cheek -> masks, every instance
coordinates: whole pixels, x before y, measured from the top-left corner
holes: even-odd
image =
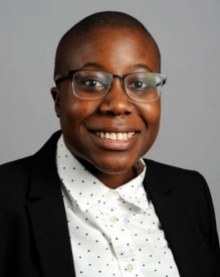
[[[161,108],[160,100],[157,100],[157,101],[145,104],[145,105],[142,110],[142,115],[143,119],[149,130],[150,132],[150,129],[155,129],[155,130],[159,129],[160,120]]]
[[[75,97],[71,96],[72,97],[65,97],[65,98],[61,100],[61,115],[60,113],[61,126],[66,128],[67,129],[72,129],[73,132],[77,132],[86,120],[89,117],[94,113],[96,109],[96,105],[91,101],[87,101],[79,99]]]
[[[61,89],[60,100],[59,105],[60,103],[60,116],[61,122],[68,122],[73,121],[75,122],[83,120],[87,115],[91,113],[94,108],[92,107],[92,103],[89,102],[78,98],[73,94],[72,89],[71,82],[64,82],[62,87]]]
[[[154,143],[157,137],[159,129],[160,121],[160,103],[159,101],[157,102],[148,103],[143,110],[142,117],[146,127],[146,133],[143,133],[143,138],[142,156],[146,154],[152,146]]]

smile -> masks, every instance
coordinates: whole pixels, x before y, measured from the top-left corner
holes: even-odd
[[[99,137],[112,140],[117,141],[121,141],[130,139],[131,137],[135,135],[135,132],[116,132],[118,133],[114,132],[96,132],[96,133]]]

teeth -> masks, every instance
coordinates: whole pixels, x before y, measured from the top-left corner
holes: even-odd
[[[96,132],[96,134],[102,138],[104,138],[112,140],[126,140],[132,137],[135,133],[136,132],[127,132],[129,133],[123,132],[116,133],[114,132]]]

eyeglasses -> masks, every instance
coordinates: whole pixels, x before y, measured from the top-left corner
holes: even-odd
[[[72,80],[72,86],[73,94],[77,97],[81,99],[90,100],[96,100],[101,98],[105,96],[112,87],[112,82],[114,78],[119,78],[121,82],[123,89],[130,99],[140,102],[149,102],[157,100],[161,95],[161,90],[162,86],[166,83],[166,76],[161,74],[149,72],[135,72],[123,75],[119,75],[107,73],[108,72],[89,70],[72,70],[55,76],[55,83],[57,84],[64,79],[70,77]]]

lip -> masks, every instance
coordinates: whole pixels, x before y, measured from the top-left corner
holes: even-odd
[[[118,132],[112,130],[104,131],[102,128],[102,132],[101,130],[97,131],[90,131],[91,137],[95,144],[96,144],[102,148],[107,150],[116,151],[122,151],[129,150],[137,141],[139,132],[135,131],[116,131]],[[128,138],[124,139],[116,140],[112,140],[112,139],[99,136],[97,133],[101,133],[99,132],[108,133],[129,133],[134,132],[134,135]]]

